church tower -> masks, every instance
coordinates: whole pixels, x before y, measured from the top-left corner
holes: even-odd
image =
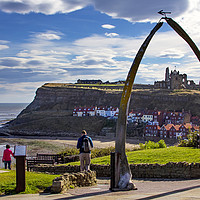
[[[165,78],[166,88],[169,89],[170,89],[170,80],[169,67],[167,67],[166,70],[165,74]]]

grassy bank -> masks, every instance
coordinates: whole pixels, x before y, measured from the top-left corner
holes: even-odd
[[[197,149],[185,147],[168,147],[170,148],[152,149],[141,150],[135,151],[127,152],[127,156],[129,164],[136,164],[147,163],[152,164],[156,163],[161,164],[165,164],[169,162],[181,162],[196,163],[200,163],[200,149]],[[103,156],[105,157],[96,158],[92,159],[92,164],[99,164],[103,165],[110,164],[110,156]],[[73,162],[75,163],[69,163],[72,165],[78,165],[81,163],[77,162]]]
[[[23,193],[27,194],[31,194],[38,193],[43,191],[48,187],[52,185],[52,181],[54,178],[60,176],[58,175],[51,175],[39,173],[30,172],[26,172],[26,189]],[[11,171],[3,173],[0,173],[0,194],[15,194],[16,182],[16,171],[12,170]]]
[[[10,144],[11,146],[18,145],[26,145],[27,147],[27,155],[30,156],[36,156],[37,153],[42,153],[40,152],[47,153],[57,153],[61,151],[67,147],[70,146],[70,147],[72,146],[65,144],[67,145],[61,144],[56,142],[56,140],[48,141],[43,140],[39,139],[31,139],[13,138],[0,138],[0,144]]]

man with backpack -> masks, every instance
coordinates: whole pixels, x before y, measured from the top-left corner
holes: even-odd
[[[84,171],[84,168],[87,172],[90,168],[91,158],[91,148],[93,148],[93,144],[92,140],[88,135],[87,137],[87,133],[84,129],[82,132],[82,136],[78,139],[77,145],[77,149],[80,149],[80,171]]]

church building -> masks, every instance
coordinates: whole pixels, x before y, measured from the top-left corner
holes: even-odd
[[[193,80],[187,80],[187,74],[179,74],[179,71],[176,71],[176,69],[170,73],[169,72],[169,67],[166,68],[165,76],[165,80],[161,81],[155,81],[154,84],[154,88],[167,89],[183,89],[189,88],[187,89],[192,89],[196,88],[196,85]]]

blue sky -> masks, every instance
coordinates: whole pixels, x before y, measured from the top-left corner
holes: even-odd
[[[199,48],[200,46],[200,0],[120,0],[26,0],[0,0],[0,102],[31,102],[34,98],[37,88],[48,82],[63,83],[74,83],[79,79],[100,79],[103,81],[110,81],[125,80],[128,72],[138,50],[149,33],[162,16],[157,13],[160,9],[173,12],[169,16],[179,23],[190,36]],[[140,65],[136,78],[135,83],[148,84],[153,84],[155,80],[163,80],[166,66],[173,70],[176,68],[181,74],[186,73],[189,80],[193,80],[198,84],[200,80],[200,67],[199,62],[185,41],[181,38],[165,23],[154,37],[151,42]]]

